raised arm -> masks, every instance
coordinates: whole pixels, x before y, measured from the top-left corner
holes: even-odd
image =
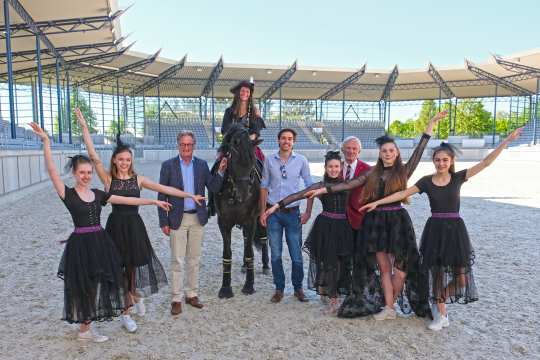
[[[476,175],[490,165],[511,142],[519,138],[523,130],[523,127],[515,130],[505,139],[499,144],[495,150],[494,150],[481,161],[467,170],[466,175],[466,179]]]
[[[205,199],[205,197],[201,195],[195,195],[178,189],[173,187],[160,184],[152,181],[146,177],[142,176],[138,177],[140,183],[139,186],[160,193],[181,198],[191,198],[199,205],[201,205],[201,201]]]
[[[42,140],[43,144],[44,156],[45,162],[49,176],[52,182],[54,187],[61,199],[65,199],[65,186],[57,170],[53,160],[50,145],[50,141],[48,135],[37,123],[33,122],[29,124],[36,135]]]
[[[110,187],[111,177],[107,170],[105,169],[99,156],[95,149],[86,121],[82,113],[79,108],[75,108],[75,113],[81,128],[84,142],[86,146],[89,156],[95,166],[98,176],[107,190]]]
[[[440,121],[447,115],[448,111],[443,111],[436,114],[429,122],[424,133],[421,138],[419,143],[416,147],[411,156],[405,165],[407,172],[407,177],[410,178],[414,172],[418,165],[422,157],[424,151],[428,143],[433,131],[434,126]]]
[[[415,185],[414,185],[406,189],[392,194],[388,196],[373,202],[367,204],[361,207],[360,210],[361,211],[365,210],[369,212],[376,208],[378,206],[393,203],[402,200],[419,192],[419,188]]]

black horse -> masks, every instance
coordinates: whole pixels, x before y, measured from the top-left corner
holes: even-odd
[[[244,262],[246,270],[246,279],[241,293],[248,294],[254,294],[254,258],[253,243],[257,230],[257,218],[259,214],[260,184],[260,179],[256,166],[255,147],[263,140],[251,140],[247,131],[244,127],[235,125],[231,127],[225,136],[220,150],[228,160],[226,173],[222,188],[218,193],[214,194],[214,202],[218,218],[218,224],[223,240],[223,281],[218,297],[223,298],[229,298],[234,295],[231,286],[231,268],[232,264],[231,233],[234,226],[242,227],[244,242]]]

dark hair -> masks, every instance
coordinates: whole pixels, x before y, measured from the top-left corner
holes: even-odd
[[[92,165],[92,163],[90,159],[85,155],[75,155],[73,156],[69,156],[68,159],[69,159],[64,168],[65,171],[76,171],[79,166],[79,165],[88,163],[88,164]]]
[[[335,151],[329,150],[325,155],[325,166],[331,160],[336,160],[341,161],[340,151]]]
[[[113,161],[118,154],[125,152],[129,152],[132,157],[132,162],[128,171],[128,175],[132,176],[136,173],[133,168],[133,153],[129,144],[126,144],[121,141],[120,134],[116,134],[116,145],[113,151],[110,162],[110,171],[111,177],[116,178],[118,177],[118,171],[116,166]]]
[[[293,139],[296,140],[297,134],[293,129],[289,128],[283,128],[278,132],[277,139],[279,140],[281,136],[284,132],[289,132],[293,134]]]
[[[432,159],[433,161],[436,155],[436,154],[442,151],[449,155],[452,160],[454,160],[456,156],[456,154],[461,152],[456,148],[456,147],[450,144],[445,142],[441,142],[441,144],[435,148],[434,147],[432,155]],[[454,174],[455,172],[455,164],[452,164],[449,169],[449,173]]]
[[[386,135],[383,135],[375,140],[375,141],[380,149],[384,144],[391,143],[395,146],[398,151],[398,154],[391,169],[389,175],[386,179],[385,183],[384,196],[387,196],[396,192],[406,189],[407,185],[407,173],[400,154],[399,149],[394,139]],[[378,200],[378,185],[384,171],[384,165],[380,157],[379,157],[376,164],[372,169],[367,177],[366,183],[362,192],[362,203],[365,204],[373,201]],[[407,198],[403,202],[408,203]]]
[[[240,90],[244,87],[249,89],[250,95],[248,101],[247,115],[250,122],[255,120],[257,117],[255,109],[256,109],[255,102],[253,95],[254,90],[254,86],[250,83],[243,81],[236,86],[231,89],[234,95],[233,100],[231,107],[234,116],[239,117],[240,115],[240,108],[241,104],[240,95]]]

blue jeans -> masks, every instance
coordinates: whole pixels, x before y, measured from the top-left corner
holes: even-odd
[[[280,212],[279,211],[271,215],[267,220],[267,235],[270,243],[272,272],[275,286],[277,290],[283,291],[285,287],[285,276],[283,268],[282,260],[283,240],[282,242],[283,231],[285,231],[285,236],[290,255],[292,262],[291,278],[293,286],[295,290],[301,289],[304,275],[303,270],[303,263],[301,249],[301,226],[299,208],[288,213]]]

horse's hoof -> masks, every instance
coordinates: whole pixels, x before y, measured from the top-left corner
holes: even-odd
[[[218,297],[222,299],[228,298],[232,298],[234,295],[232,289],[232,287],[222,287],[219,292]]]
[[[241,272],[244,273],[246,273],[246,267],[244,264],[241,268]]]
[[[255,293],[255,289],[254,289],[253,285],[249,286],[245,285],[242,289],[242,293],[246,295],[251,295]]]
[[[265,275],[269,275],[271,272],[270,268],[268,267],[263,267],[262,272]]]

